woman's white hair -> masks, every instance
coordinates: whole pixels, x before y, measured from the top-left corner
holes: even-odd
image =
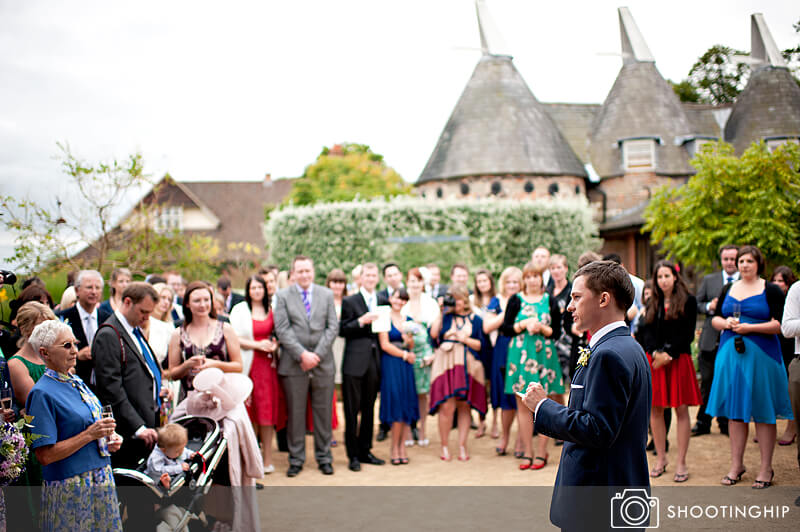
[[[39,324],[33,329],[29,341],[35,352],[38,352],[41,347],[47,348],[52,346],[58,337],[63,331],[72,334],[72,329],[66,324],[58,320],[46,320]]]

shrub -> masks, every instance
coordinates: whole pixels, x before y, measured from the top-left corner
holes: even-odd
[[[492,199],[470,200],[429,200],[412,197],[400,197],[387,200],[381,199],[285,207],[272,211],[265,226],[265,238],[272,261],[288,268],[294,255],[302,254],[314,258],[318,282],[336,266],[349,272],[355,265],[370,261],[380,264],[391,260],[398,262],[403,270],[430,262],[438,263],[445,278],[454,262],[466,262],[471,268],[486,267],[497,276],[507,265],[521,266],[530,259],[532,250],[539,245],[547,246],[553,253],[564,253],[573,269],[581,252],[599,247],[596,224],[592,221],[591,210],[584,198],[526,201]],[[424,242],[398,241],[420,236]]]

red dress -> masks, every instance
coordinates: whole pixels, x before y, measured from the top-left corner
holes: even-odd
[[[277,372],[277,360],[273,355],[255,349],[249,377],[253,380],[253,391],[247,409],[252,422],[257,425],[267,426],[272,425],[280,429],[286,425],[287,414],[284,395]],[[258,341],[270,339],[274,326],[273,315],[271,310],[265,320],[253,320],[253,340]]]

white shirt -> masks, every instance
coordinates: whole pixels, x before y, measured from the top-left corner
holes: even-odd
[[[732,278],[731,282],[739,280],[740,274],[738,270],[729,276],[724,270],[721,272],[722,278],[723,287],[728,284],[728,277]],[[705,304],[706,313],[710,313],[710,302]]]
[[[784,336],[788,338],[795,337],[795,354],[800,354],[800,282],[795,282],[790,288],[786,297],[784,311],[782,319],[781,331]]]
[[[607,324],[594,333],[591,337],[589,344],[590,349],[594,347],[602,338],[610,332],[620,327],[628,327],[624,320],[620,320]],[[537,403],[534,413],[534,418],[540,406],[548,398],[544,398]]]
[[[138,340],[134,334],[133,328],[122,314],[118,310],[113,312],[122,325],[124,330],[128,334],[140,355],[144,357]],[[145,363],[145,367],[153,379],[154,387],[153,391],[154,395],[154,401],[157,400],[157,395],[161,390],[156,390],[155,379],[150,369],[149,364]],[[147,426],[143,425],[138,427],[134,434],[137,438]]]
[[[80,303],[77,303],[78,312],[81,320],[81,325],[87,340],[87,345],[91,347],[94,336],[98,328],[98,313],[96,305],[91,313],[87,312],[81,305]],[[91,321],[91,328],[88,326],[87,321]]]
[[[375,292],[369,293],[365,288],[361,287],[359,291],[362,296],[367,304],[369,312],[374,311],[377,306],[377,297]]]
[[[601,328],[592,335],[589,344],[590,349],[594,347],[598,343],[601,338],[610,332],[620,327],[627,327],[625,321],[620,320],[608,324]]]

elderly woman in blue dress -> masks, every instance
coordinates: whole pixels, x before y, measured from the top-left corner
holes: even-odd
[[[81,530],[122,530],[109,453],[117,451],[122,443],[122,437],[115,433],[114,418],[102,418],[100,402],[79,377],[70,373],[77,359],[77,342],[70,327],[56,320],[48,320],[35,327],[29,340],[33,348],[38,351],[46,366],[44,374],[30,391],[26,403],[26,412],[32,416],[33,433],[40,436],[31,444],[42,467],[43,480],[42,509],[42,531]]]

